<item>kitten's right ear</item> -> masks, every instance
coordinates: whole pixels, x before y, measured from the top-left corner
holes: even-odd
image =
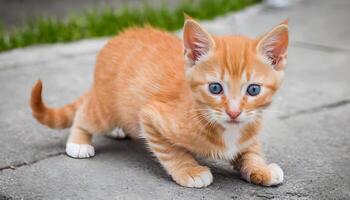
[[[201,27],[198,22],[197,22],[189,17],[186,17],[184,26],[183,30],[184,50],[185,60],[192,66],[202,59],[203,57],[208,55],[213,49],[215,47],[215,43],[213,39],[208,32]]]
[[[280,24],[275,27],[269,32],[259,39],[257,44],[256,49],[259,55],[265,60],[276,70],[282,70],[284,67],[286,63],[287,59],[289,35],[288,28],[288,20],[285,20]]]

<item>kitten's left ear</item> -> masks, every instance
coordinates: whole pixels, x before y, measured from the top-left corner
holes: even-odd
[[[189,65],[193,66],[196,62],[200,61],[203,57],[209,54],[213,49],[215,45],[213,38],[211,37],[209,33],[200,26],[200,24],[188,16],[185,15],[185,21],[183,30],[184,50],[185,58]]]
[[[288,27],[288,20],[285,20],[285,21],[275,27],[269,32],[260,38],[257,43],[256,48],[257,53],[265,60],[276,70],[282,70],[284,67],[287,61],[287,51],[289,38]]]

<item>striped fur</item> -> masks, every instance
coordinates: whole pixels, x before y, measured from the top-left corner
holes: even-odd
[[[51,128],[56,129],[62,129],[70,127],[74,119],[75,113],[78,108],[82,103],[85,97],[84,95],[78,99],[74,102],[64,106],[60,108],[51,108],[46,106],[42,99],[42,83],[39,79],[34,86],[32,90],[31,96],[30,105],[32,109],[32,115],[42,124]]]

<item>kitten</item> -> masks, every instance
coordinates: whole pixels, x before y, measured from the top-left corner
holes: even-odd
[[[40,79],[33,88],[31,98],[31,107],[35,118],[41,123],[51,128],[59,129],[71,127],[70,134],[66,147],[66,153],[73,158],[86,158],[94,156],[94,148],[91,144],[92,134],[100,134],[109,132],[117,127],[122,129],[132,138],[143,138],[151,151],[175,182],[185,187],[205,187],[212,183],[213,177],[209,168],[201,165],[195,160],[194,155],[229,161],[241,174],[244,179],[255,184],[269,186],[280,184],[283,180],[283,172],[277,164],[267,164],[263,158],[259,141],[257,137],[261,124],[262,112],[272,101],[272,97],[280,86],[286,62],[288,41],[288,22],[283,22],[261,37],[253,40],[243,36],[212,36],[193,19],[186,17],[183,30],[183,41],[172,34],[151,28],[132,28],[111,39],[98,55],[92,88],[75,102],[60,108],[48,108],[41,98],[42,86]],[[118,137],[126,135],[118,130],[114,135]]]

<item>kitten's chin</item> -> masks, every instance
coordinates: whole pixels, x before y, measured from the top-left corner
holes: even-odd
[[[243,122],[239,120],[226,120],[225,123],[228,124],[233,125],[237,125]]]
[[[227,120],[226,123],[233,124],[238,124],[243,122],[241,120],[233,119],[229,119],[231,120]]]

